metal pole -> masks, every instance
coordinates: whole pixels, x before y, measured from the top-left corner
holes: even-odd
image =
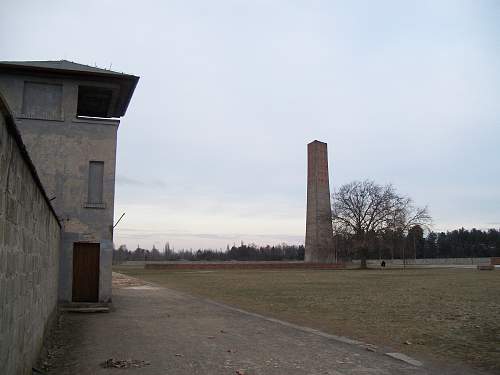
[[[125,211],[120,217],[113,227],[113,229],[115,228],[124,216],[125,215]]]

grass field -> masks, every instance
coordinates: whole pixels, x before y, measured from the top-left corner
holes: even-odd
[[[373,344],[386,345],[409,354],[419,354],[432,358],[449,361],[454,359],[495,373],[500,372],[500,271],[480,271],[465,269],[349,270],[322,271],[314,270],[251,270],[181,271],[149,270],[131,267],[114,267],[117,271],[171,288],[212,299],[245,309],[336,334],[360,339]]]

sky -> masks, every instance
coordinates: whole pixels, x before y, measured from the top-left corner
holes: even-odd
[[[354,180],[370,179],[382,184],[392,183],[399,193],[410,196],[418,206],[428,206],[435,230],[500,227],[500,2],[495,0],[335,1],[258,0],[158,1],[106,0],[67,1],[3,0],[0,16],[0,60],[68,60],[141,76],[125,118],[121,122],[118,137],[115,220],[125,211],[125,216],[115,229],[115,245],[163,248],[167,240],[174,249],[222,248],[240,242],[260,244],[303,243],[305,232],[307,143],[316,139],[328,143],[331,190]]]

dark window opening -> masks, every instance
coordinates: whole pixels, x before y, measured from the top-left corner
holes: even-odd
[[[78,97],[77,116],[100,117],[109,117],[108,114],[110,107],[112,96],[112,90],[107,88],[87,86],[79,86]]]

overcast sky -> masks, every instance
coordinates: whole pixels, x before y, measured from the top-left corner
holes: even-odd
[[[315,139],[328,142],[331,189],[356,179],[372,179],[379,183],[393,183],[399,192],[411,196],[418,205],[430,207],[435,229],[500,227],[500,2],[475,0],[389,1],[274,1],[270,0],[196,1],[107,1],[101,0],[67,1],[3,0],[0,15],[0,60],[69,60],[138,75],[141,79],[119,129],[115,218],[126,212],[115,233],[115,243],[136,247],[163,247],[166,241],[176,248],[220,248],[238,241],[273,244],[278,242],[303,243],[305,228],[306,192],[306,144]]]

